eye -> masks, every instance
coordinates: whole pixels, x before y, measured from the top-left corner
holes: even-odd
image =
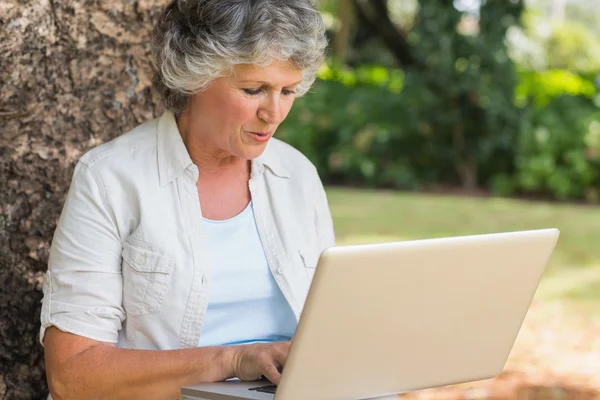
[[[292,95],[296,93],[295,92],[294,90],[287,89],[283,89],[282,92],[283,95],[286,96]]]
[[[244,92],[249,95],[257,95],[263,90],[261,89],[243,89]]]

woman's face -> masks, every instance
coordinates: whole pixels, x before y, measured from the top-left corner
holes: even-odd
[[[203,136],[198,138],[204,148],[223,157],[235,156],[245,159],[252,159],[260,156],[279,125],[287,116],[294,101],[296,88],[301,82],[303,76],[301,71],[296,69],[289,62],[276,61],[265,67],[253,65],[236,65],[231,76],[216,79],[207,89],[191,97],[188,109],[190,124],[195,128],[191,131]]]

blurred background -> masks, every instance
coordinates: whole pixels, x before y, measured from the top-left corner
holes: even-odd
[[[600,3],[596,0],[322,0],[316,1],[327,25],[330,44],[327,59],[310,94],[298,100],[277,135],[300,150],[315,163],[327,188],[339,244],[362,243],[553,227],[561,229],[560,240],[502,375],[493,380],[408,393],[404,399],[600,399],[600,64]],[[161,114],[163,110],[149,83],[153,73],[147,37],[166,0],[51,0],[31,1],[1,0],[0,11],[0,249],[0,399],[42,399],[46,392],[42,350],[37,341],[41,277],[46,268],[48,248],[76,160],[87,150]]]

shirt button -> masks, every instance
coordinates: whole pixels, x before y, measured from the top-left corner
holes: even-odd
[[[282,275],[284,273],[284,269],[281,267],[280,266],[277,270],[278,273]]]

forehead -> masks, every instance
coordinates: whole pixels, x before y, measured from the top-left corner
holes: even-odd
[[[241,64],[233,66],[233,78],[239,83],[248,83],[255,82],[268,84],[274,86],[287,86],[299,83],[302,78],[302,71],[298,69],[289,61],[284,61],[276,60],[266,66],[262,66],[251,64]]]

